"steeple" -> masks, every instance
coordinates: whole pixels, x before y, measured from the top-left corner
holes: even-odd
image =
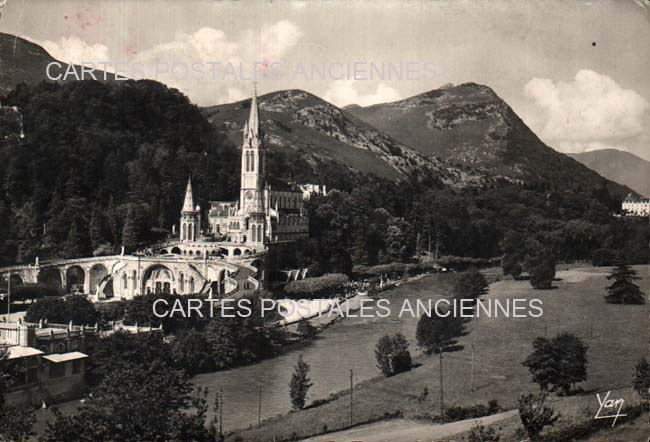
[[[257,95],[256,84],[254,84],[253,96],[251,101],[249,118],[247,123],[245,127],[245,136],[249,138],[257,139],[259,136],[259,112],[257,99]]]
[[[182,212],[194,212],[195,210],[192,188],[191,179],[191,175],[189,178],[188,176],[188,181],[185,194],[184,202]]]

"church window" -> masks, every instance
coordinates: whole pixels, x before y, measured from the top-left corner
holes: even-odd
[[[182,295],[184,292],[184,276],[182,272],[181,272],[179,276],[179,288]]]

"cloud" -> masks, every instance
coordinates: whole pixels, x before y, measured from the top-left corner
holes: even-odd
[[[177,33],[172,41],[161,43],[138,53],[129,61],[133,65],[140,65],[147,78],[155,79],[185,92],[196,102],[208,104],[235,101],[247,96],[237,88],[244,81],[252,79],[255,69],[263,75],[262,65],[278,61],[297,45],[303,34],[298,26],[286,19],[273,24],[265,24],[258,30],[244,30],[238,38],[232,38],[221,30],[208,27],[204,27],[191,34]]]
[[[362,94],[355,88],[358,83],[353,80],[336,80],[330,86],[325,93],[323,98],[328,101],[338,106],[345,106],[351,104],[357,104],[363,106],[367,106],[375,104],[399,100],[401,97],[397,90],[382,83],[378,84],[374,93],[368,94]]]
[[[580,70],[571,82],[554,82],[549,79],[534,78],[525,85],[524,90],[527,97],[531,98],[540,111],[543,124],[541,137],[561,145],[577,147],[601,144],[610,146],[640,134],[645,130],[646,112],[648,108],[648,102],[634,90],[624,89],[609,76],[589,70]]]
[[[38,42],[51,56],[60,61],[68,63],[79,64],[83,62],[106,62],[110,61],[108,47],[102,44],[89,44],[83,40],[75,36],[71,36],[67,38],[62,36],[58,41],[45,40],[47,41]]]

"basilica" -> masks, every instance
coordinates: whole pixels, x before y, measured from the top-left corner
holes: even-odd
[[[309,220],[304,211],[304,199],[308,197],[305,192],[313,187],[288,184],[281,189],[272,188],[269,178],[268,152],[260,126],[257,96],[254,92],[251,102],[249,117],[244,126],[241,153],[241,172],[239,201],[211,201],[208,216],[208,227],[201,229],[201,208],[194,204],[191,181],[188,182],[180,219],[180,240],[184,243],[200,242],[204,234],[219,241],[256,246],[309,238]]]
[[[240,195],[238,201],[213,201],[205,218],[193,194],[192,181],[188,179],[178,226],[167,240],[131,254],[125,254],[123,249],[121,255],[85,257],[44,261],[0,269],[0,274],[10,279],[16,286],[27,283],[42,284],[60,293],[84,293],[94,302],[119,299],[128,299],[149,293],[208,294],[219,296],[245,296],[257,290],[265,281],[266,257],[270,247],[280,247],[284,244],[309,238],[309,220],[304,208],[304,201],[314,194],[326,194],[325,188],[315,184],[286,183],[280,188],[270,183],[268,153],[260,126],[257,96],[254,92],[251,102],[250,113],[244,126],[241,159]],[[305,271],[277,269],[293,278],[304,277]]]

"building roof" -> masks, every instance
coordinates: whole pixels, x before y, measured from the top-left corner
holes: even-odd
[[[8,349],[8,359],[15,359],[33,356],[40,355],[44,353],[37,349],[32,347],[14,346],[10,346]]]
[[[51,362],[57,363],[86,358],[89,356],[85,354],[80,352],[72,352],[60,354],[50,354],[42,357]]]
[[[631,193],[629,193],[624,200],[624,202],[631,203],[645,202],[644,203],[650,202],[650,198],[641,197],[636,195],[634,195]]]
[[[193,197],[192,186],[191,181],[191,177],[189,177],[186,189],[186,193],[185,194],[183,207],[182,211],[185,212],[194,212],[195,210],[194,202]]]

